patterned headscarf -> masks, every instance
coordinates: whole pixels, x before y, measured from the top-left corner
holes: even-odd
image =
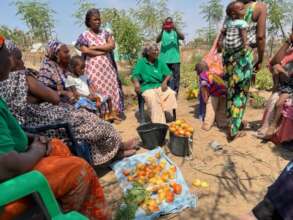
[[[54,59],[57,55],[58,52],[61,47],[61,46],[65,45],[63,43],[57,40],[51,40],[50,42],[49,40],[46,50],[46,57],[48,57],[50,59]]]
[[[147,57],[147,55],[149,52],[149,51],[157,49],[159,49],[158,44],[154,42],[148,42],[144,44],[143,49],[142,55],[143,57]]]
[[[11,40],[5,40],[5,45],[8,50],[10,54],[13,54],[17,49],[18,51],[18,48],[15,43]]]

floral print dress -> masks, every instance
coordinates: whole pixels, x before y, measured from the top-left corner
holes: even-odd
[[[0,97],[4,99],[13,114],[24,127],[34,127],[65,122],[69,123],[72,127],[74,134],[78,140],[82,140],[86,142],[90,145],[90,152],[93,165],[98,165],[103,164],[111,160],[117,153],[121,145],[122,140],[120,136],[111,124],[98,118],[95,114],[89,112],[83,109],[75,110],[73,106],[67,104],[55,105],[46,102],[39,104],[31,104],[27,102],[28,87],[26,77],[28,73],[24,71],[11,72],[8,79],[0,82]]]

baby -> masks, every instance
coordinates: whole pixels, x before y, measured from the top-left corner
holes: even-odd
[[[65,81],[65,87],[71,90],[74,95],[76,100],[79,100],[75,104],[76,108],[84,107],[85,108],[94,111],[100,110],[100,117],[106,120],[118,120],[113,111],[112,106],[112,101],[110,97],[101,95],[102,94],[95,93],[90,89],[88,77],[84,74],[85,64],[84,59],[80,56],[73,56],[70,61],[69,65],[69,69],[72,75],[68,76]],[[108,114],[100,108],[106,105],[108,109]]]
[[[210,73],[208,65],[204,60],[195,65],[195,70],[197,73],[199,78],[200,94],[200,105],[202,106],[206,105],[206,109],[205,116],[203,122],[202,129],[207,131],[211,129],[216,119],[217,125],[220,129],[226,127],[227,121],[225,113],[226,107],[226,88],[223,79],[219,76],[215,74]]]
[[[245,9],[245,5],[241,2],[237,1],[233,1],[227,6],[226,11],[227,17],[224,23],[224,26],[222,30],[221,34],[219,38],[218,47],[219,49],[230,50],[236,51],[240,49],[245,49],[248,47],[247,32],[248,24],[244,19],[245,13],[246,13]]]

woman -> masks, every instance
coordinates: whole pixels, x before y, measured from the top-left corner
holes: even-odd
[[[85,71],[88,76],[90,81],[90,85],[95,93],[96,92],[112,98],[114,110],[115,108],[118,112],[118,115],[121,116],[123,112],[123,104],[120,104],[124,101],[120,97],[120,89],[118,80],[117,75],[118,74],[112,59],[111,54],[112,50],[115,49],[115,43],[113,37],[109,33],[105,31],[100,28],[101,22],[100,13],[98,9],[91,9],[86,13],[85,24],[89,30],[80,35],[76,42],[76,46],[82,53],[85,57],[86,61],[86,66]]]
[[[276,128],[279,123],[282,112],[284,105],[284,101],[289,97],[287,96],[292,96],[293,88],[293,77],[289,75],[293,73],[293,53],[292,49],[293,35],[292,33],[289,39],[288,39],[272,59],[270,63],[270,69],[273,75],[274,81],[274,86],[273,93],[269,100],[264,114],[261,128],[257,131],[256,136],[260,138],[266,139],[270,139],[275,132],[276,132]],[[286,111],[289,110],[290,102],[287,102],[285,106],[286,107]],[[284,113],[283,116],[288,118],[288,114]],[[283,136],[282,140],[285,138]]]
[[[237,137],[244,136],[245,132],[238,132],[241,128],[245,109],[248,97],[248,93],[253,75],[253,68],[257,71],[259,70],[263,60],[265,45],[266,21],[266,5],[261,2],[255,2],[251,0],[239,0],[244,3],[246,7],[245,21],[249,24],[248,31],[248,38],[250,49],[246,50],[244,48],[239,50],[238,52],[224,51],[223,56],[223,60],[225,71],[227,74],[228,87],[227,94],[227,111],[229,119],[228,124],[227,138],[230,142]],[[254,67],[253,64],[253,50],[256,47],[258,55],[254,62]]]
[[[166,123],[165,111],[169,111],[173,110],[177,108],[176,93],[167,86],[168,82],[171,77],[171,72],[166,63],[158,58],[159,50],[157,44],[147,44],[143,51],[143,56],[137,62],[133,70],[132,75],[132,79],[134,83],[136,92],[141,93],[151,114],[151,121],[154,123]]]
[[[48,44],[45,57],[41,65],[39,73],[37,76],[39,81],[40,81],[45,85],[50,88],[58,92],[61,97],[63,102],[69,102],[74,103],[74,95],[71,91],[66,91],[65,84],[65,80],[69,72],[68,67],[70,59],[69,49],[66,45],[56,40],[51,40]]]
[[[58,105],[60,100],[58,94],[53,90],[45,86],[36,80],[29,70],[24,70],[16,71],[9,73],[9,78],[0,80],[0,96],[5,100],[13,114],[20,122],[24,127],[34,127],[62,122],[66,122],[70,124],[77,139],[86,141],[90,146],[90,152],[93,165],[98,165],[103,164],[111,160],[116,156],[121,157],[133,155],[135,152],[136,141],[132,140],[123,143],[119,134],[110,123],[98,119],[96,115],[85,110],[76,110],[70,105]],[[13,52],[12,59],[16,59]]]
[[[80,158],[72,156],[68,148],[58,139],[52,139],[49,143],[46,138],[32,135],[27,136],[21,128],[18,123],[9,110],[7,105],[3,100],[1,95],[0,102],[0,182],[4,181],[31,170],[37,170],[43,173],[47,179],[55,195],[64,211],[77,210],[81,212],[91,220],[106,219],[110,219],[107,209],[107,207],[102,188],[94,171],[88,163]],[[10,220],[25,211],[29,206],[29,199],[25,198],[5,206],[0,212],[0,219]],[[0,51],[0,80],[2,81],[8,78],[11,62],[8,51],[2,43]]]

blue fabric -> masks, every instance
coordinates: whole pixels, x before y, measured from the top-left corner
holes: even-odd
[[[159,218],[160,215],[170,214],[179,212],[186,208],[192,208],[196,207],[197,199],[194,195],[191,194],[182,174],[177,165],[172,162],[165,154],[161,147],[157,148],[148,152],[130,157],[116,163],[112,164],[112,168],[114,171],[120,185],[124,192],[131,188],[131,183],[128,182],[126,177],[122,174],[124,169],[131,169],[135,168],[137,163],[146,163],[148,158],[155,155],[156,153],[161,152],[161,157],[167,161],[167,167],[172,165],[176,166],[176,182],[182,185],[182,192],[180,195],[176,195],[174,202],[171,204],[164,202],[160,205],[160,211],[149,215],[146,214],[143,209],[139,208],[136,214],[136,220],[150,220]]]
[[[82,107],[86,108],[90,110],[96,111],[97,110],[96,103],[92,101],[87,98],[83,97],[80,97],[78,101],[76,102],[74,106],[75,106],[76,109],[78,109]]]

